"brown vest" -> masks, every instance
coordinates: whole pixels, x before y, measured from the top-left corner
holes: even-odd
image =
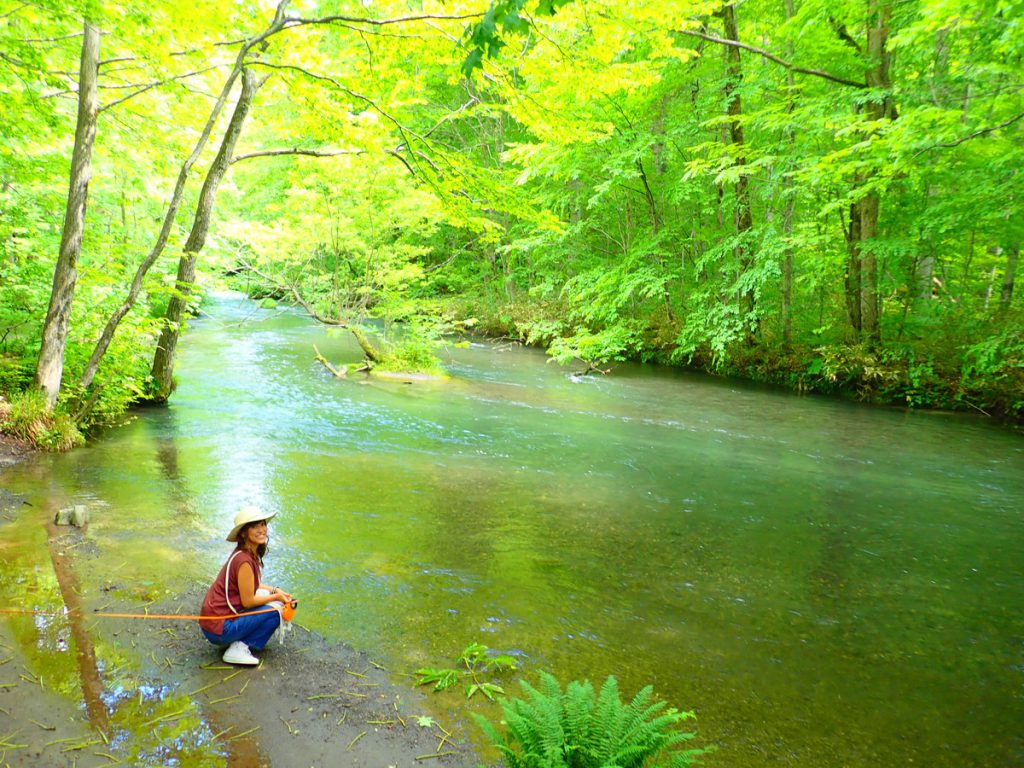
[[[245,550],[236,549],[223,567],[205,596],[200,613],[203,616],[219,616],[230,617],[246,610],[241,601],[238,582],[238,571],[243,563],[248,563],[252,569],[255,578],[254,587],[258,589],[261,582],[261,571],[259,561]],[[202,619],[198,622],[202,629],[218,635],[223,633],[224,619]]]

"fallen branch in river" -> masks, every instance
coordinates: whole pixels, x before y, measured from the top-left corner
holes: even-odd
[[[347,378],[347,369],[343,368],[339,369],[333,366],[320,352],[316,345],[313,346],[315,353],[315,359],[319,362],[331,373],[336,377],[341,378]]]

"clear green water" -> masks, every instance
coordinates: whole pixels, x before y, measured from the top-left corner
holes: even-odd
[[[696,710],[702,742],[719,745],[710,766],[1007,766],[1024,764],[1024,446],[1020,434],[968,417],[872,409],[637,366],[618,366],[612,376],[574,381],[537,351],[483,343],[449,351],[451,381],[418,383],[335,381],[313,358],[313,343],[333,362],[358,360],[355,344],[289,310],[257,310],[251,302],[220,298],[193,325],[182,347],[178,389],[169,408],[148,410],[81,451],[12,468],[1,479],[45,507],[88,501],[95,509],[91,532],[136,578],[166,580],[169,572],[208,581],[228,551],[223,538],[236,507],[249,501],[277,511],[267,574],[300,596],[300,622],[371,653],[395,671],[446,665],[471,640],[520,655],[527,674],[543,667],[561,678],[618,676],[627,693],[648,682],[675,705]]]

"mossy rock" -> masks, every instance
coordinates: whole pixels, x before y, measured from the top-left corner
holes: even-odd
[[[277,308],[278,304],[276,300],[268,297],[263,299],[259,304],[260,308],[267,309],[273,309]]]

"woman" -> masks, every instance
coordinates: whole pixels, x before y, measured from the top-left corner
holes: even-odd
[[[267,551],[268,533],[267,521],[276,513],[264,514],[256,506],[246,506],[236,514],[233,528],[227,537],[227,541],[236,542],[236,548],[209,589],[202,604],[201,616],[225,618],[202,618],[199,623],[206,638],[216,646],[228,646],[223,656],[225,662],[244,665],[254,665],[260,662],[249,649],[262,650],[281,622],[279,610],[267,610],[292,601],[291,595],[279,589],[261,583],[263,557]]]

